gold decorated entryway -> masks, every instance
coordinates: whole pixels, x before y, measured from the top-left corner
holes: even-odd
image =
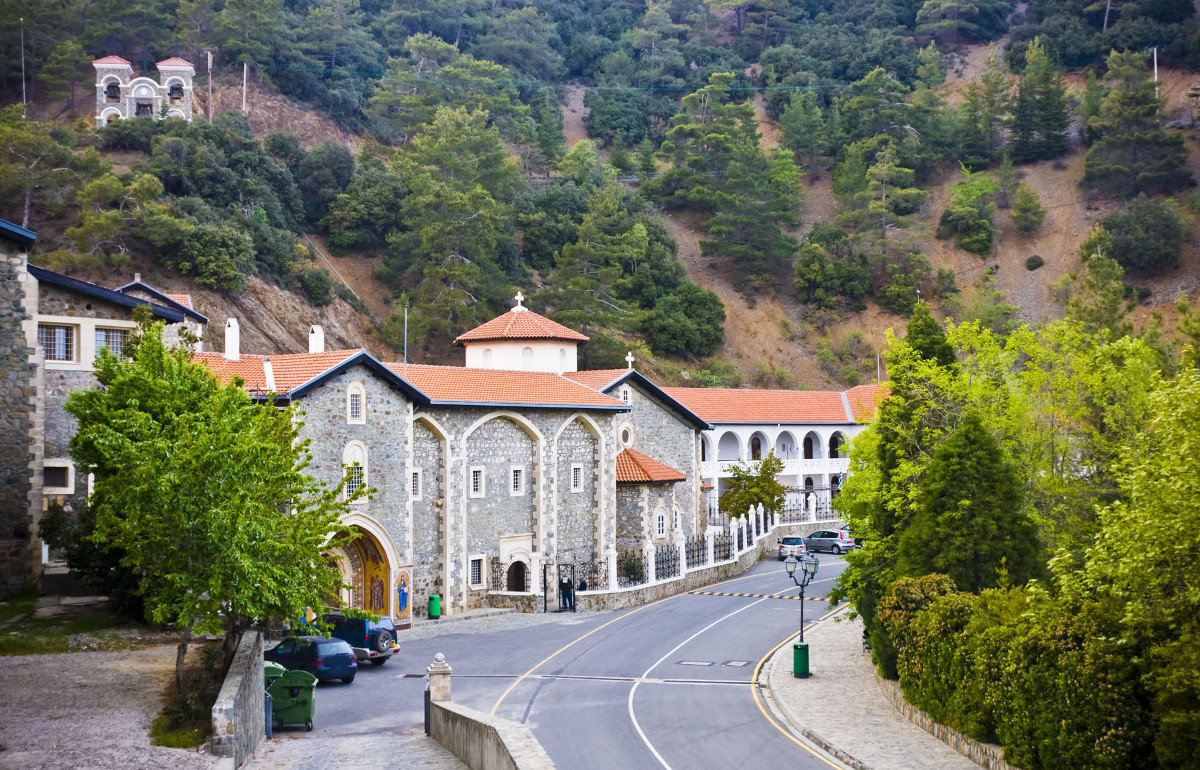
[[[350,529],[358,535],[353,539],[344,539],[333,548],[332,553],[341,573],[343,583],[350,587],[342,590],[341,600],[349,606],[381,615],[391,615],[391,579],[393,565],[389,564],[385,550],[374,536],[363,528],[355,526]]]

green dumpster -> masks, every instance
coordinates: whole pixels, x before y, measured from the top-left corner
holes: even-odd
[[[273,721],[278,728],[286,724],[304,724],[308,730],[312,731],[315,706],[315,690],[317,678],[308,672],[300,670],[292,670],[281,674],[267,690],[272,697]]]
[[[430,619],[439,619],[441,615],[441,599],[439,594],[430,594],[428,601],[428,615]]]
[[[808,643],[804,642],[800,642],[793,645],[793,673],[795,678],[806,678],[810,676]]]
[[[264,661],[265,686],[268,690],[275,681],[287,671],[286,667],[278,663],[271,661]]]

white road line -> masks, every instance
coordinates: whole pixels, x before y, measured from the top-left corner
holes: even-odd
[[[627,702],[629,715],[635,729],[642,741],[665,770],[671,770],[671,767],[654,747],[642,729],[634,712],[634,696],[637,688],[649,675],[656,667],[672,656],[681,648],[716,625],[733,616],[769,599],[767,597],[748,604],[714,621],[689,637],[656,661],[631,687]]]

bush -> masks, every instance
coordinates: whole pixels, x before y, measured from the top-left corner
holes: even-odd
[[[1185,233],[1185,225],[1182,213],[1173,200],[1158,201],[1141,193],[1123,209],[1106,216],[1102,221],[1103,228],[1111,240],[1111,256],[1126,270],[1152,274],[1164,269],[1178,266]]]
[[[1044,259],[1039,255],[1031,255],[1025,262],[1026,269],[1030,271],[1036,270],[1044,265]]]
[[[333,300],[333,284],[332,279],[328,271],[322,268],[313,268],[304,272],[301,279],[301,284],[310,303],[315,306],[322,306],[327,305]]]

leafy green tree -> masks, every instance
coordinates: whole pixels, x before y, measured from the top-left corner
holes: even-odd
[[[994,224],[995,203],[993,199],[998,189],[996,182],[981,172],[971,172],[964,166],[962,172],[966,178],[956,184],[951,194],[948,206],[939,223],[939,237],[952,235],[960,248],[984,256],[990,253],[997,230]]]
[[[1039,39],[1035,38],[1026,52],[1026,66],[1024,75],[1020,82],[1014,107],[1012,127],[1012,156],[1015,161],[1024,163],[1035,160],[1059,157],[1068,151],[1067,134],[1071,116],[1066,94],[1066,89],[1060,74],[1056,71]]]
[[[916,15],[916,31],[918,35],[931,37],[943,43],[955,45],[989,39],[1004,30],[1005,20],[1010,11],[1010,5],[1002,0],[986,0],[970,3],[959,0],[926,0]]]
[[[860,183],[847,177],[854,172],[844,168],[842,172],[849,191],[841,196],[842,203],[838,215],[838,222],[864,232],[871,232],[881,251],[893,231],[911,226],[915,213],[926,196],[925,192],[915,187],[915,171],[901,165],[893,142],[884,138],[862,175]],[[862,148],[858,163],[862,163],[873,152],[869,147],[873,142],[855,143]],[[845,164],[853,163],[854,156],[848,151]]]
[[[1113,336],[1124,336],[1131,332],[1132,326],[1126,319],[1126,311],[1124,272],[1115,260],[1101,253],[1096,253],[1084,263],[1082,275],[1067,275],[1055,288],[1066,295],[1065,318],[1081,323],[1089,333],[1096,334],[1107,331]]]
[[[957,364],[957,357],[941,325],[932,316],[929,311],[929,307],[926,303],[916,306],[907,325],[905,344],[923,359],[931,361],[942,367],[951,367]]]
[[[67,110],[71,113],[75,113],[75,90],[78,85],[91,80],[86,71],[91,59],[80,44],[73,40],[65,40],[51,51],[38,76],[46,86],[51,98],[58,99],[67,98]]]
[[[916,75],[917,79],[927,86],[932,87],[939,85],[943,82],[946,76],[946,69],[940,52],[931,40],[928,45],[917,53],[917,58],[920,63]]]
[[[557,52],[558,35],[553,22],[534,6],[527,6],[509,11],[494,20],[488,33],[480,37],[471,47],[471,53],[478,57],[510,68],[525,78],[554,82],[562,66],[562,56]]]
[[[11,202],[21,201],[21,208],[17,209],[22,227],[29,228],[35,200],[41,202],[52,198],[59,189],[69,190],[69,165],[72,159],[71,148],[56,139],[48,125],[22,119],[20,105],[0,109],[0,193],[0,197]]]
[[[1132,52],[1113,52],[1108,59],[1109,77],[1114,83],[1098,114],[1088,121],[1088,129],[1098,135],[1085,157],[1083,184],[1127,198],[1144,191],[1169,192],[1187,184],[1193,175],[1185,166],[1187,155],[1182,136],[1166,133],[1161,127],[1162,101],[1156,94],[1155,85],[1149,78],[1146,55]]]
[[[937,572],[949,575],[959,589],[973,593],[997,586],[1002,570],[1018,586],[1036,574],[1038,545],[1035,528],[1025,513],[1020,477],[976,412],[966,414],[957,428],[937,448],[920,484],[918,509],[910,525],[900,537],[897,554],[899,573],[916,576]]]
[[[785,144],[798,155],[807,158],[807,168],[814,169],[817,157],[825,152],[824,125],[823,115],[814,93],[810,91],[800,91],[793,93],[790,101],[780,117],[779,126],[783,134]]]
[[[1012,221],[1017,230],[1024,234],[1030,234],[1037,231],[1046,217],[1046,210],[1040,205],[1040,200],[1036,193],[1026,182],[1022,181],[1017,188],[1012,207]]]
[[[1157,200],[1143,194],[1138,195],[1123,208],[1104,217],[1101,224],[1108,237],[1109,250],[1105,252],[1127,271],[1154,274],[1179,265],[1186,231],[1184,216],[1173,200]]]
[[[865,256],[855,252],[849,235],[842,229],[832,225],[816,223],[801,245],[794,267],[794,285],[802,301],[824,308],[833,307],[839,297],[857,302],[871,291],[870,273]]]
[[[689,281],[685,281],[675,292],[661,297],[642,322],[641,327],[651,348],[660,354],[688,356],[696,358],[712,355],[724,342],[724,324],[726,316],[722,302],[716,294]]]
[[[731,477],[728,481],[727,491],[719,498],[719,507],[731,517],[739,517],[761,504],[766,512],[777,512],[782,509],[786,496],[786,487],[777,479],[783,468],[783,461],[777,457],[772,449],[759,463],[740,463],[730,466]]]
[[[144,324],[121,359],[103,349],[94,367],[99,387],[70,394],[65,407],[80,423],[71,443],[72,458],[96,475],[91,504],[96,520],[94,540],[124,552],[122,564],[136,570],[149,619],[184,630],[176,661],[176,685],[182,692],[184,659],[191,634],[225,633],[225,662],[231,660],[243,632],[253,624],[288,621],[300,616],[306,606],[320,606],[339,586],[339,572],[321,555],[331,535],[344,530],[338,520],[350,510],[339,488],[329,489],[304,472],[311,457],[294,407],[279,409],[255,405],[237,382],[224,386],[184,348],[168,349],[162,342],[162,324]]]
[[[360,159],[347,189],[331,202],[329,209],[330,248],[338,250],[384,248],[389,233],[407,230],[407,224],[402,215],[403,201],[408,193],[408,184],[400,168],[394,163],[386,163],[372,156],[365,156]]]
[[[305,219],[313,226],[327,227],[330,205],[345,190],[353,178],[355,167],[354,157],[344,145],[327,139],[311,149],[297,164],[294,176],[304,207]]]

